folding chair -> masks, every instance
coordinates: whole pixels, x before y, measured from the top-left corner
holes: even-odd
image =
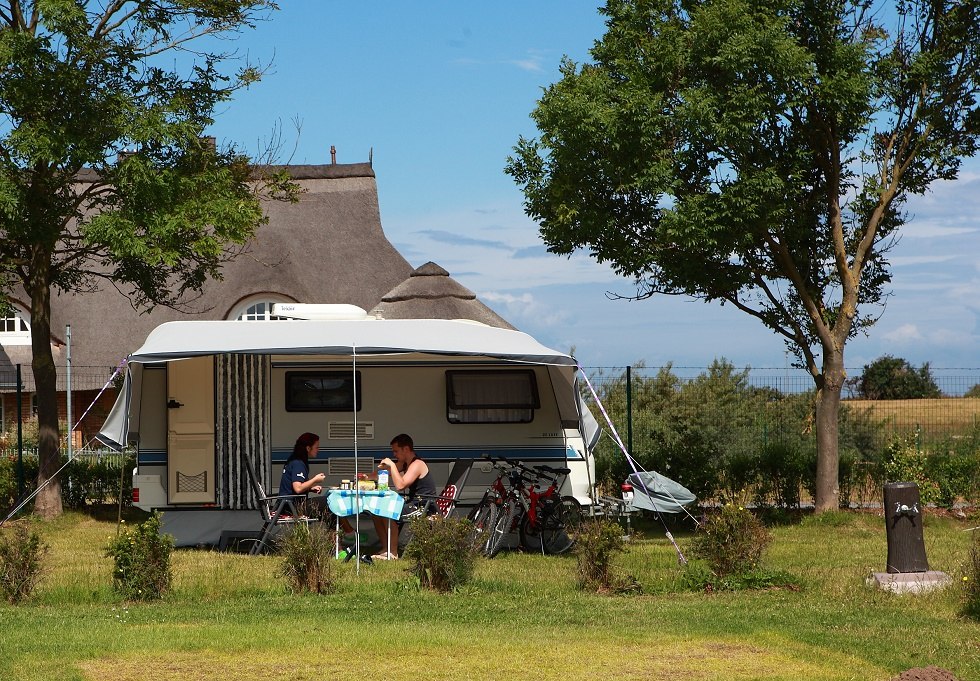
[[[319,520],[300,514],[299,510],[307,498],[305,494],[295,495],[267,495],[263,486],[258,479],[251,461],[243,457],[248,475],[254,491],[259,509],[263,519],[263,524],[258,537],[249,551],[249,555],[258,555],[270,547],[270,541],[277,527],[293,525],[297,523],[307,524]]]
[[[450,472],[449,477],[445,486],[439,495],[417,495],[419,499],[425,502],[419,505],[419,510],[403,517],[408,520],[423,514],[430,515],[438,515],[444,518],[449,517],[455,507],[472,466],[472,460],[457,460]]]

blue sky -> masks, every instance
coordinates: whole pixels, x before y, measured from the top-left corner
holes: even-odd
[[[280,11],[229,46],[272,67],[263,79],[218,113],[212,134],[253,154],[269,145],[277,125],[283,134],[279,162],[329,163],[332,144],[341,163],[364,162],[372,149],[383,226],[388,237],[415,267],[432,259],[512,323],[553,348],[574,350],[583,366],[623,366],[643,360],[648,365],[704,366],[722,356],[740,366],[785,368],[787,360],[781,340],[752,319],[728,307],[666,296],[638,302],[608,299],[607,292],[631,295],[633,285],[583,255],[565,258],[546,253],[534,223],[523,214],[521,191],[502,170],[517,137],[537,135],[529,116],[543,87],[555,81],[563,54],[581,63],[604,28],[595,3],[576,0],[498,1],[494,3],[285,0]],[[969,161],[959,181],[935,186],[932,193],[909,204],[913,218],[892,254],[894,281],[886,310],[869,337],[852,340],[846,354],[847,366],[858,368],[887,353],[938,368],[979,367],[980,307],[980,163]]]

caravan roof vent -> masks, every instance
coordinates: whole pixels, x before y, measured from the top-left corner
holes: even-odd
[[[274,303],[271,315],[295,319],[324,321],[331,320],[356,320],[368,318],[367,311],[360,307],[349,304],[319,304],[297,303]]]

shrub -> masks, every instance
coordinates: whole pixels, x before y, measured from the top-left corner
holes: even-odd
[[[727,503],[718,513],[707,516],[702,523],[698,531],[692,538],[692,553],[695,557],[704,559],[717,577],[747,573],[757,567],[763,553],[772,540],[772,535],[754,515],[742,507]]]
[[[878,400],[932,398],[941,397],[941,392],[933,377],[928,362],[916,369],[905,359],[884,355],[868,365],[865,365],[859,382],[859,393],[866,399]]]
[[[403,552],[404,557],[413,562],[412,572],[419,580],[421,586],[441,592],[449,592],[468,582],[472,576],[480,550],[475,541],[472,522],[464,518],[421,517],[413,520],[410,525],[412,537]]]
[[[106,555],[114,559],[113,588],[127,600],[152,600],[160,598],[171,589],[172,579],[171,555],[174,547],[174,537],[160,532],[161,516],[155,511],[146,521],[131,529],[125,530],[111,540],[106,550]]]
[[[618,575],[612,565],[613,554],[625,552],[626,548],[622,527],[614,520],[599,518],[592,518],[582,523],[577,534],[574,551],[577,558],[577,570],[579,587],[584,590],[605,593],[625,593],[642,591],[634,577]]]
[[[778,441],[769,443],[762,447],[758,460],[758,483],[756,489],[757,502],[761,503],[771,498],[776,506],[781,508],[800,507],[801,490],[806,480],[811,461],[804,450],[793,444]]]
[[[122,501],[124,506],[132,505],[132,476],[128,473],[136,464],[132,457],[127,457],[120,471],[120,465],[105,459],[97,460],[90,457],[78,457],[66,466],[61,473],[62,485],[62,496],[64,504],[70,508],[81,509],[89,504],[98,505],[110,502]]]
[[[330,594],[336,589],[332,569],[336,540],[336,532],[324,523],[296,523],[278,539],[277,545],[283,560],[277,574],[285,578],[291,590],[296,593],[310,592],[320,594]]]
[[[18,459],[17,454],[0,456],[0,510],[12,507],[18,502],[20,493],[20,484],[18,468]],[[23,457],[24,495],[29,494],[35,489],[38,470],[37,457],[28,454]]]
[[[930,504],[938,502],[940,498],[939,486],[928,478],[927,471],[927,455],[919,450],[914,436],[907,436],[890,442],[886,451],[885,472],[886,482],[907,482],[914,483],[918,486],[921,503]]]
[[[974,541],[970,553],[966,573],[964,576],[965,596],[965,613],[973,619],[980,620],[980,534],[975,534]]]
[[[715,575],[703,561],[693,561],[686,566],[681,578],[681,586],[687,590],[703,592],[756,590],[776,588],[784,588],[792,590],[800,590],[799,581],[792,575],[783,571],[775,571],[764,568],[756,568],[746,572],[719,577]]]
[[[16,523],[9,532],[0,532],[0,592],[7,601],[13,604],[21,602],[30,597],[43,571],[42,560],[48,549],[37,534],[29,531],[24,523]]]
[[[959,497],[970,503],[976,498],[980,487],[980,451],[964,452],[953,450],[942,453],[933,453],[926,460],[926,472],[928,479],[937,486],[936,503],[950,509]]]

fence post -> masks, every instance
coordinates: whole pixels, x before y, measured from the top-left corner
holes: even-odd
[[[25,485],[23,463],[23,444],[22,421],[22,373],[21,364],[16,364],[16,390],[17,424],[18,462],[19,499],[24,497]]]
[[[631,370],[631,366],[626,366],[626,389],[627,433],[627,448],[630,456],[633,457],[633,440],[632,417],[632,403],[631,399],[632,393]]]

